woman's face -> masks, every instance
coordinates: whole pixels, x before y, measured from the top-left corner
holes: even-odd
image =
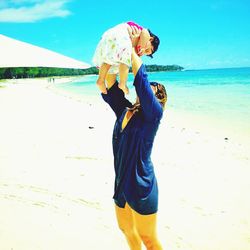
[[[154,94],[156,94],[158,90],[158,86],[155,86],[151,85],[151,88]]]

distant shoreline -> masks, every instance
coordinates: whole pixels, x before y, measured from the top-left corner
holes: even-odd
[[[73,76],[94,75],[98,75],[98,68],[93,66],[85,69],[63,68],[40,67],[12,67],[0,68],[0,79],[11,79],[16,78],[14,79],[27,78],[47,77],[66,76]],[[155,65],[145,65],[146,68],[148,72],[171,71],[180,71],[184,69],[182,66],[176,65],[159,65],[153,64]],[[130,73],[132,71],[131,67],[130,69]]]
[[[250,66],[246,67],[229,67],[223,68],[225,67],[221,68],[209,68],[205,69],[207,68],[193,69],[185,69],[182,71],[198,71],[202,70],[200,71],[211,70],[231,70],[246,69],[250,69]]]

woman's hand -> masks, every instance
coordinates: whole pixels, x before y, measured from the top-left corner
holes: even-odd
[[[136,50],[139,57],[140,55],[140,57],[144,55],[145,51],[145,49],[140,46],[139,44],[137,47],[136,45]]]
[[[128,32],[132,42],[132,46],[135,47],[138,42],[138,38],[140,37],[141,31],[142,30],[140,30],[135,26],[131,26],[129,27],[128,28]]]
[[[151,55],[153,52],[153,47],[150,41],[148,41],[147,43],[146,41],[145,47],[141,47],[140,45],[136,46],[137,53],[140,57],[144,55]]]

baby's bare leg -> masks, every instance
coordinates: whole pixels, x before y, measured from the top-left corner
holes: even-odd
[[[115,83],[117,79],[117,74],[110,74],[108,73],[105,80],[106,82],[107,88],[110,89]]]
[[[105,83],[105,79],[108,72],[111,66],[112,65],[106,64],[108,63],[103,63],[100,68],[99,71],[99,76],[96,83],[101,92],[106,94],[107,92]]]
[[[129,67],[125,64],[121,63],[119,66],[119,71],[120,81],[119,85],[118,85],[120,89],[122,89],[125,94],[128,94],[129,92],[129,90],[126,84],[127,82],[128,75],[129,71]]]

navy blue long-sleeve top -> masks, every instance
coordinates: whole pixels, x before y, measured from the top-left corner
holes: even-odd
[[[137,212],[143,214],[151,214],[156,212],[158,208],[158,191],[156,177],[155,177],[153,164],[151,160],[151,154],[155,136],[161,119],[163,114],[163,109],[152,90],[146,73],[145,66],[142,64],[135,77],[134,82],[135,89],[141,105],[141,109],[133,115],[122,131],[122,122],[127,111],[127,108],[133,106],[125,97],[123,92],[118,87],[117,81],[109,90],[107,94],[102,94],[104,101],[107,102],[115,113],[117,118],[114,126],[112,144],[113,142],[113,149],[115,173],[115,181],[114,194],[113,198],[118,206],[124,207],[126,202]]]

